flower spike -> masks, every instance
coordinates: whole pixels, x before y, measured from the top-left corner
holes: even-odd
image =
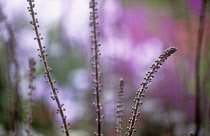
[[[60,114],[60,118],[61,118],[63,124],[61,128],[65,129],[62,131],[67,135],[65,136],[69,136],[70,122],[69,124],[66,120],[66,116],[64,115],[64,111],[61,105],[60,100],[58,96],[58,91],[56,87],[55,89],[55,80],[52,79],[50,72],[52,72],[52,68],[48,66],[48,63],[46,58],[47,56],[47,54],[45,50],[46,47],[42,45],[42,43],[43,37],[42,39],[41,35],[38,30],[39,24],[38,25],[38,20],[35,16],[38,14],[34,11],[35,3],[34,5],[34,0],[27,0],[28,4],[29,2],[29,7],[27,8],[32,18],[32,21],[30,21],[30,25],[31,23],[33,27],[34,32],[35,30],[36,38],[35,36],[34,40],[37,40],[39,48],[38,51],[40,52],[39,57],[40,57],[40,61],[44,63],[43,64],[45,69],[45,77],[47,78],[46,83],[49,83],[50,86],[52,91],[51,93],[51,97],[53,101],[54,99],[56,103],[58,108],[56,113]]]
[[[135,132],[136,131],[134,127],[135,127],[135,122],[137,122],[137,118],[140,114],[140,112],[138,110],[139,106],[143,105],[142,104],[142,98],[145,97],[145,91],[148,87],[148,84],[152,82],[152,80],[154,77],[154,73],[158,72],[157,71],[166,59],[175,52],[177,51],[177,48],[173,47],[171,47],[167,49],[162,53],[151,67],[151,69],[146,75],[146,76],[141,84],[140,84],[141,86],[136,93],[136,97],[134,98],[134,102],[135,104],[133,108],[132,106],[132,116],[129,120],[129,122],[130,126],[128,127],[127,128],[126,136],[132,136],[133,132]]]

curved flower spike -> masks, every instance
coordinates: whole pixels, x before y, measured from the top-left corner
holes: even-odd
[[[171,48],[166,49],[158,58],[152,66],[150,67],[151,69],[146,75],[144,78],[143,82],[140,84],[141,86],[138,90],[134,99],[135,106],[133,107],[132,108],[132,116],[129,120],[129,122],[130,126],[128,127],[127,128],[126,136],[132,136],[133,132],[137,131],[134,129],[135,125],[135,122],[137,122],[137,118],[140,113],[138,110],[139,106],[142,105],[142,98],[145,97],[145,91],[148,87],[148,84],[152,82],[152,80],[154,77],[154,73],[158,72],[157,71],[166,59],[172,54],[177,51],[177,48],[173,47],[169,47]]]

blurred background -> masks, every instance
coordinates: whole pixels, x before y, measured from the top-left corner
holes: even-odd
[[[117,96],[117,92],[119,87],[119,79],[123,78],[125,82],[123,123],[124,133],[129,125],[128,120],[131,115],[131,107],[134,105],[133,100],[137,90],[146,73],[157,58],[165,49],[171,46],[178,48],[178,51],[168,59],[156,75],[152,83],[146,91],[146,96],[140,109],[141,114],[136,125],[137,131],[134,135],[149,136],[187,136],[188,133],[195,130],[195,58],[199,24],[199,17],[201,9],[201,0],[102,0],[98,1],[99,15],[99,27],[101,48],[100,66],[102,73],[102,80],[103,88],[101,96],[104,117],[103,124],[103,132],[105,136],[112,136],[116,135],[115,129]],[[59,95],[61,102],[65,104],[67,119],[71,124],[70,136],[91,136],[96,129],[96,113],[92,104],[94,100],[91,89],[93,85],[91,75],[92,70],[91,63],[91,54],[89,18],[89,0],[53,0],[47,1],[35,0],[35,9],[40,26],[39,30],[44,38],[43,43],[46,47],[48,61],[49,65],[53,69],[52,74],[60,91]],[[28,57],[34,57],[37,63],[34,84],[36,87],[33,97],[33,114],[32,133],[36,136],[59,136],[64,135],[60,127],[61,123],[60,117],[56,115],[56,106],[50,97],[50,87],[45,82],[43,64],[39,61],[38,52],[38,42],[34,40],[35,34],[29,22],[31,19],[30,13],[27,11],[28,1],[0,0],[0,136],[12,135],[14,130],[18,128],[18,132],[20,136],[26,135],[25,131],[26,125],[26,111],[29,88],[29,78]],[[204,136],[210,135],[210,73],[209,69],[210,63],[210,15],[209,7],[207,11],[205,26],[204,39],[202,49],[200,78],[201,76],[201,116],[202,122],[201,133]]]

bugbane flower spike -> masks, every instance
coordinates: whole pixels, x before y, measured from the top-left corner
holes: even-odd
[[[142,104],[142,98],[145,97],[145,91],[148,87],[148,84],[152,82],[152,80],[154,77],[154,73],[158,72],[157,71],[166,59],[175,52],[177,51],[177,48],[173,47],[171,47],[167,49],[162,53],[151,67],[151,69],[146,75],[144,78],[143,82],[140,84],[141,86],[138,90],[134,99],[134,103],[135,103],[134,107],[132,107],[132,115],[129,121],[130,126],[128,127],[127,128],[126,136],[132,136],[133,132],[136,132],[135,125],[136,121],[137,123],[137,118],[140,114],[139,110],[138,109]]]
[[[90,20],[91,34],[91,38],[92,48],[91,46],[92,52],[92,66],[94,71],[92,74],[93,78],[94,76],[93,82],[94,86],[93,87],[93,93],[95,96],[96,101],[94,104],[95,108],[96,106],[96,110],[97,118],[96,116],[97,128],[97,132],[94,132],[94,135],[98,136],[102,136],[102,128],[101,126],[102,118],[104,118],[104,115],[101,115],[101,109],[102,109],[100,97],[100,93],[102,89],[102,85],[100,81],[101,73],[99,70],[99,57],[101,54],[99,48],[100,45],[98,41],[99,34],[98,29],[98,21],[97,23],[98,14],[97,4],[96,0],[90,0],[89,5],[90,11],[91,9],[90,16]]]
[[[47,54],[45,50],[46,47],[42,45],[42,43],[43,37],[42,39],[41,35],[38,30],[39,25],[38,23],[38,19],[36,17],[37,13],[34,11],[35,3],[34,5],[34,0],[27,0],[28,4],[29,2],[29,7],[27,8],[32,18],[32,22],[31,20],[30,23],[33,27],[34,32],[35,30],[36,37],[33,39],[36,40],[38,43],[39,49],[37,50],[41,53],[38,56],[40,57],[40,61],[43,63],[45,70],[45,77],[47,78],[46,83],[49,83],[50,86],[52,91],[51,93],[51,97],[53,101],[54,99],[57,105],[57,109],[58,108],[56,113],[59,114],[63,124],[61,128],[63,129],[63,132],[67,135],[65,136],[69,136],[70,123],[67,123],[66,116],[65,117],[64,112],[63,103],[62,105],[58,96],[58,90],[55,86],[55,80],[53,80],[50,73],[52,72],[52,68],[49,67],[48,64],[46,57],[47,57]]]

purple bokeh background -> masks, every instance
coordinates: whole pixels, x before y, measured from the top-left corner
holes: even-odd
[[[201,0],[180,0],[183,5],[179,5],[183,10],[178,12],[171,8],[170,4],[164,7],[161,6],[168,2],[163,2],[155,7],[149,2],[140,1],[136,2],[128,2],[117,0],[99,1],[99,25],[100,37],[99,42],[103,45],[99,48],[101,52],[100,63],[103,75],[102,79],[103,85],[102,99],[105,117],[105,124],[111,124],[115,119],[115,103],[119,77],[123,77],[125,81],[125,114],[124,121],[129,118],[133,99],[140,83],[154,61],[167,47],[174,46],[178,48],[178,52],[168,59],[162,69],[160,69],[146,93],[146,97],[140,111],[142,110],[142,116],[140,120],[143,125],[151,121],[151,127],[155,124],[161,124],[160,126],[166,128],[172,123],[173,125],[173,133],[176,135],[186,135],[190,130],[194,128],[194,104],[195,100],[194,93],[194,54],[196,50],[196,46],[198,26],[198,18],[201,8]],[[43,1],[37,0],[35,9],[38,13],[37,17],[41,26],[39,30],[44,38],[43,44],[47,47],[50,63],[55,69],[53,76],[58,82],[59,94],[61,101],[65,104],[67,119],[78,129],[79,124],[93,118],[94,114],[88,112],[92,110],[85,100],[89,100],[90,106],[94,98],[91,94],[91,69],[90,65],[91,61],[89,15],[89,0],[59,0]],[[7,20],[13,27],[17,41],[17,58],[21,68],[20,72],[22,79],[20,91],[24,99],[27,99],[27,64],[27,58],[31,56],[36,58],[38,65],[37,64],[36,92],[34,97],[35,101],[45,100],[41,102],[48,104],[50,111],[55,108],[55,104],[50,98],[49,86],[45,82],[42,65],[39,61],[37,49],[37,43],[33,39],[35,35],[28,22],[32,19],[27,11],[28,2],[24,1],[8,1],[2,0],[0,3]],[[107,125],[105,135],[113,135],[113,131]],[[71,67],[70,69],[64,68],[58,68],[63,66],[77,64],[80,66]],[[58,76],[60,72],[64,72],[65,80]],[[209,26],[205,32],[209,37],[210,31]],[[7,33],[3,31],[2,37],[6,39]],[[59,122],[59,117],[55,116],[54,122]],[[205,38],[205,44],[209,44],[209,39]],[[207,17],[207,27],[209,25],[209,17]],[[66,58],[70,56],[75,59]],[[58,58],[58,63],[54,58]],[[143,126],[138,128],[142,130]]]

